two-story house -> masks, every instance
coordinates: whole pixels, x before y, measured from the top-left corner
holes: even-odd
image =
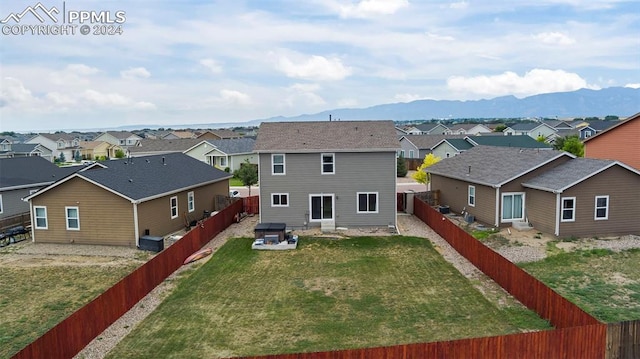
[[[101,134],[93,140],[96,141],[103,141],[126,148],[134,146],[143,138],[139,136],[128,131],[108,131]]]
[[[79,152],[79,148],[80,138],[74,134],[70,134],[61,132],[56,134],[41,133],[25,141],[25,143],[32,144],[39,144],[51,150],[54,159],[60,159],[62,154],[66,161],[71,161],[76,157],[76,153]]]
[[[396,226],[396,154],[398,144],[393,121],[327,121],[323,122],[263,122],[260,127],[254,150],[259,156],[260,222],[285,222],[289,228],[320,227],[329,231],[338,227]]]
[[[557,133],[556,129],[544,123],[540,122],[520,122],[507,126],[503,132],[504,136],[519,135],[526,135],[531,137],[534,139],[543,138],[546,140],[551,141],[556,137]]]
[[[228,168],[229,172],[233,173],[240,168],[241,164],[247,160],[252,164],[258,164],[257,154],[253,152],[255,140],[251,138],[233,138],[235,139],[204,140],[184,151],[185,154],[202,161],[208,164],[224,170]]]

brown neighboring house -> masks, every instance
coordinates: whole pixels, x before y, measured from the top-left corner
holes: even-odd
[[[584,156],[588,158],[594,158],[616,160],[624,163],[640,170],[640,112],[595,135],[584,139]]]
[[[636,206],[640,199],[640,172],[619,162],[577,158],[569,153],[552,150],[522,149],[502,147],[479,146],[468,150],[455,157],[445,159],[427,169],[432,179],[431,188],[440,190],[440,202],[455,212],[465,212],[479,222],[498,227],[531,225],[539,231],[565,237],[570,236],[602,236],[640,233],[640,222],[631,218],[640,218],[640,207]]]
[[[203,140],[211,140],[228,139],[241,138],[241,135],[231,130],[225,129],[217,129],[213,130],[208,130],[201,133],[197,136],[198,139]]]
[[[201,219],[204,213],[218,210],[215,200],[217,196],[228,196],[231,175],[181,153],[115,160],[97,163],[52,184],[26,198],[29,202],[32,221],[32,237],[34,242],[92,244],[137,246],[142,235],[163,236],[183,228],[193,220]]]

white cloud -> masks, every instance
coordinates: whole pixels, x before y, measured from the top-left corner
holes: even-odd
[[[544,32],[533,35],[534,39],[541,42],[546,44],[559,45],[570,45],[575,43],[574,39],[562,33],[558,32]]]
[[[297,83],[295,84],[290,86],[289,89],[297,91],[308,92],[312,92],[317,91],[321,88],[320,85],[316,84],[311,84]]]
[[[401,94],[395,94],[394,99],[400,102],[404,102],[406,103],[422,99],[424,99],[424,97],[417,94],[414,94],[405,93]]]
[[[447,81],[448,88],[454,91],[471,93],[485,95],[498,96],[510,94],[526,96],[543,93],[574,91],[581,88],[585,88],[598,89],[598,86],[590,85],[582,78],[578,74],[567,72],[563,70],[533,69],[522,76],[510,71],[498,75],[488,76],[478,76],[472,77],[452,76]]]
[[[390,15],[405,7],[409,6],[409,0],[362,0],[355,4],[344,5],[339,7],[340,15],[343,18],[365,18],[382,15]]]
[[[59,85],[86,85],[90,83],[89,77],[97,74],[101,72],[99,69],[82,64],[68,64],[64,69],[60,71],[56,71],[52,72],[50,76],[52,83]]]
[[[429,39],[431,39],[439,41],[454,41],[455,39],[454,37],[450,36],[440,35],[429,32],[426,33],[426,34]]]
[[[20,80],[13,78],[9,77],[5,77],[2,82],[0,93],[0,103],[3,106],[10,106],[15,104],[19,104],[29,102],[35,100],[30,90],[27,89]]]
[[[45,95],[45,98],[51,102],[55,105],[66,106],[73,105],[77,103],[76,99],[69,95],[57,92],[50,92]]]
[[[340,59],[336,58],[327,58],[322,56],[314,55],[298,63],[295,63],[285,56],[281,56],[277,65],[278,69],[285,73],[288,77],[321,81],[329,81],[342,80],[351,74],[351,69],[343,65]]]
[[[459,1],[461,2],[457,2],[451,3],[449,4],[449,8],[458,10],[462,10],[468,8],[469,4],[468,2],[464,1]]]
[[[222,72],[222,67],[218,62],[213,59],[209,58],[207,58],[199,61],[200,64],[210,70],[213,74],[218,74]]]
[[[285,99],[285,103],[287,107],[292,107],[309,106],[316,107],[321,106],[326,104],[326,101],[319,95],[314,92],[321,90],[321,86],[317,84],[304,84],[298,83],[293,85],[292,85],[287,89],[290,93]]]
[[[636,89],[640,88],[640,83],[630,83],[623,86],[626,88],[631,88]]]
[[[138,67],[134,68],[131,68],[127,70],[124,70],[120,72],[122,78],[125,79],[146,78],[150,77],[151,76],[150,72],[143,67]]]
[[[92,89],[88,89],[81,94],[81,98],[87,101],[91,104],[96,105],[100,107],[119,108],[150,109],[156,109],[155,105],[149,102],[138,102],[117,93],[103,93]]]
[[[250,96],[244,93],[234,90],[224,89],[220,91],[220,97],[221,101],[230,104],[243,105],[247,105],[251,103],[251,99]]]
[[[78,75],[84,75],[84,76],[96,74],[100,72],[100,70],[83,64],[70,64],[65,67],[65,72],[72,73]]]

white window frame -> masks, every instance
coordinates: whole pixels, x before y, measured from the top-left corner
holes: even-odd
[[[505,192],[501,194],[501,205],[500,210],[501,208],[500,215],[501,223],[508,223],[520,221],[524,220],[526,215],[525,216],[526,202],[526,197],[525,192]],[[519,194],[522,198],[522,217],[516,218],[505,219],[504,216],[504,198],[507,196],[515,196]]]
[[[0,193],[0,214],[3,213],[4,209],[4,207],[2,199],[2,195]]]
[[[286,158],[285,154],[272,154],[271,157],[271,163],[272,175],[286,175]],[[282,156],[282,163],[275,163],[273,159],[277,156]],[[282,173],[277,173],[275,170],[276,166],[282,166]]]
[[[335,154],[333,153],[321,153],[321,173],[322,175],[331,174],[335,174]],[[325,156],[330,157],[331,157],[332,161],[330,162],[332,171],[326,171],[326,173],[324,167],[325,163],[324,160]]]
[[[598,195],[600,196],[595,196],[594,207],[594,220],[608,220],[609,208],[609,195]],[[606,205],[603,207],[598,206],[598,200],[600,199],[606,199]],[[605,213],[604,217],[598,217],[598,210],[600,209],[604,209]]]
[[[271,207],[289,207],[289,194],[287,193],[272,193],[271,196]],[[286,204],[282,204],[282,198],[286,198]],[[275,200],[277,197],[279,204],[278,202],[277,204]]]
[[[314,222],[331,221],[335,220],[336,211],[335,206],[335,201],[336,199],[335,194],[321,193],[316,194],[309,194],[309,221]],[[315,197],[320,197],[322,202],[325,197],[331,197],[331,207],[332,209],[330,218],[323,218],[315,219],[312,217],[313,209],[313,203],[312,199]],[[321,214],[323,214],[323,208],[320,208]]]
[[[195,211],[195,198],[194,193],[195,192],[191,191],[187,193],[187,197],[188,211],[190,213]]]
[[[576,214],[576,197],[563,197],[561,198],[561,202],[560,221],[563,222],[575,222]],[[566,210],[570,210],[572,214],[572,218],[566,219],[564,217],[564,211]],[[572,200],[573,202],[573,206],[571,207],[565,207],[565,200]]]
[[[409,150],[409,158],[414,158],[414,150]]]
[[[220,159],[220,166],[223,167],[227,167],[227,160],[226,156],[221,156]]]
[[[174,219],[178,217],[179,216],[178,207],[178,200],[177,196],[172,196],[174,197],[170,197],[170,209],[171,219]],[[174,204],[174,200],[175,202],[175,207]],[[174,213],[175,211],[175,215]]]
[[[400,157],[406,158],[405,155],[405,150],[401,150],[400,153]]]
[[[33,224],[35,229],[48,229],[48,224],[47,207],[45,206],[34,206],[33,209],[34,217],[34,221],[35,223]],[[38,217],[37,210],[39,209],[43,209],[44,211],[44,216],[40,217]],[[40,218],[44,219],[45,225],[43,226],[39,226],[38,223],[38,219]]]
[[[356,213],[361,214],[375,214],[379,213],[379,192],[357,192],[356,199]],[[367,201],[367,209],[363,211],[360,208],[360,196],[362,195],[366,195]],[[375,210],[371,211],[370,209],[369,211],[369,196],[371,195],[375,195]]]
[[[474,207],[475,207],[476,199],[476,187],[473,185],[469,185],[468,188],[468,205]]]
[[[592,136],[592,131],[590,130],[585,130],[584,133],[584,138],[587,138]]]
[[[68,230],[79,231],[80,229],[80,222],[79,207],[75,206],[65,206],[65,215],[66,229]],[[78,217],[70,217],[69,214],[69,210],[71,209],[75,209],[77,216]],[[73,220],[74,218],[77,222],[77,227],[71,227],[70,224],[70,220]]]

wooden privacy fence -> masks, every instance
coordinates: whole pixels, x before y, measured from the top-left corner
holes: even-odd
[[[92,301],[71,315],[16,354],[13,358],[71,358],[131,308],[140,300],[178,268],[183,265],[183,261],[189,256],[234,222],[237,214],[243,210],[242,201],[235,201],[229,206],[196,226],[178,241],[161,252],[149,261],[121,280]]]
[[[415,199],[414,204],[414,214],[429,226],[451,245],[454,249],[526,306],[536,312],[543,318],[548,320],[557,328],[566,328],[579,326],[600,324],[600,322],[529,274],[499,254],[483,244],[452,222],[442,214],[421,200]]]
[[[633,321],[628,321],[617,323],[608,324],[607,329],[607,352],[606,359],[635,359],[640,358],[640,320]]]
[[[258,196],[253,196],[249,197],[245,197],[242,199],[244,208],[244,212],[246,212],[249,214],[258,214],[259,212],[259,205],[260,197]]]

